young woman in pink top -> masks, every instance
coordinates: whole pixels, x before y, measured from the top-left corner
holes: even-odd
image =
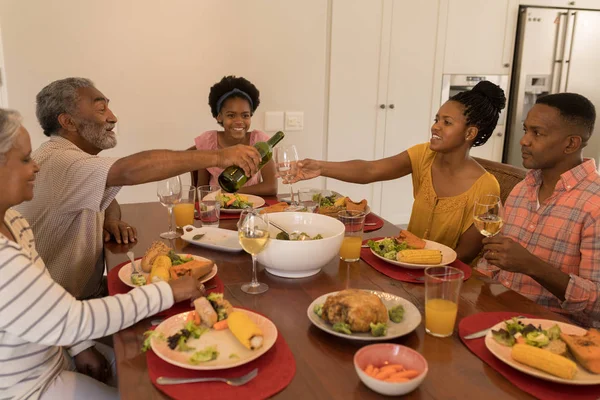
[[[251,118],[260,102],[258,89],[250,82],[243,77],[227,76],[211,87],[209,95],[209,103],[212,115],[223,128],[222,131],[213,130],[207,131],[195,138],[195,150],[215,150],[240,144],[253,145],[257,142],[269,140],[269,136],[263,132],[256,130],[250,130]],[[269,161],[258,174],[251,177],[238,192],[256,195],[276,195],[277,191],[276,169],[273,161]],[[192,174],[192,181],[196,186],[207,185],[219,185],[217,180],[223,169],[213,167],[207,169],[199,170]]]

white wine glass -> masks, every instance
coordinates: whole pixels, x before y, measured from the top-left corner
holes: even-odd
[[[276,147],[274,156],[277,172],[282,178],[288,181],[297,175],[297,163],[299,159],[297,150],[294,145]],[[292,183],[289,183],[290,191],[291,195],[289,204],[296,205]]]
[[[238,233],[239,241],[243,249],[252,256],[252,281],[241,286],[242,291],[249,294],[259,294],[268,291],[268,285],[258,282],[257,277],[257,256],[267,245],[269,238],[269,229],[268,214],[259,214],[259,210],[250,209],[245,209],[241,212],[238,224]]]
[[[495,195],[488,194],[480,197],[475,201],[473,210],[474,216],[474,224],[483,236],[492,237],[500,233],[503,223],[503,207],[501,203],[501,199]]]
[[[169,216],[169,231],[161,233],[159,237],[166,239],[175,239],[180,237],[183,235],[173,230],[173,209],[174,205],[180,202],[182,198],[182,185],[179,175],[162,181],[159,181],[157,185],[157,195],[162,205],[168,208]]]

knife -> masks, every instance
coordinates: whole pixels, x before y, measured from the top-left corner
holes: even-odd
[[[493,327],[491,327],[486,329],[464,336],[463,339],[467,339],[467,340],[479,338],[486,336],[487,334]],[[518,319],[523,318],[527,318],[523,316],[518,316],[516,318]],[[494,327],[496,325],[495,323]]]

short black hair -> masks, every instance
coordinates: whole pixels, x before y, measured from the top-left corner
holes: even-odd
[[[460,92],[449,99],[461,103],[465,108],[464,114],[467,121],[467,126],[474,126],[478,128],[478,133],[473,143],[473,147],[481,146],[487,142],[497,124],[501,110],[506,106],[506,98],[503,90],[498,86],[488,81],[481,81],[474,86],[472,90]]]
[[[225,94],[235,89],[241,90],[249,96],[252,101],[251,108],[251,112],[253,115],[260,103],[259,97],[260,93],[256,86],[246,79],[242,77],[230,76],[225,76],[217,83],[212,86],[209,93],[208,103],[211,109],[212,116],[216,118],[219,113],[217,106],[219,99]],[[238,97],[247,100],[242,94],[234,93],[229,97]]]
[[[595,107],[591,101],[582,95],[574,93],[558,93],[547,95],[540,97],[536,100],[536,104],[543,104],[558,109],[562,118],[568,122],[580,127],[589,135],[583,138],[585,142],[593,132],[596,118],[596,114]]]

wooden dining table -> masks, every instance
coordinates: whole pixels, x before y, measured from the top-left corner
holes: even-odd
[[[259,267],[258,280],[268,284],[270,290],[257,296],[241,292],[240,285],[251,280],[251,256],[243,252],[229,253],[216,251],[194,246],[177,239],[172,242],[178,251],[202,256],[214,260],[218,266],[218,274],[225,286],[225,296],[234,305],[257,311],[270,319],[287,342],[295,358],[297,370],[292,382],[273,398],[280,399],[371,399],[383,397],[363,385],[354,369],[353,356],[364,344],[331,335],[313,326],[307,317],[307,309],[313,300],[326,293],[351,288],[377,290],[403,297],[412,302],[424,316],[424,285],[400,282],[381,274],[363,261],[349,263],[334,259],[313,276],[299,279],[287,279],[271,275]],[[522,391],[468,350],[458,336],[456,323],[454,334],[446,338],[437,338],[425,333],[424,320],[411,334],[389,341],[415,349],[426,358],[429,368],[428,376],[417,389],[405,397],[411,399],[530,399],[534,397]],[[165,395],[153,386],[147,371],[146,355],[142,353],[143,333],[150,328],[152,316],[114,335],[114,346],[121,399],[167,399]],[[464,317],[481,312],[506,311],[533,314],[543,318],[565,321],[562,317],[474,271],[461,290],[457,321]],[[108,270],[127,260],[126,252],[131,249],[139,258],[168,226],[168,211],[158,203],[122,204],[122,219],[137,228],[138,241],[131,245],[107,243],[105,249]],[[399,229],[386,220],[382,229],[365,234],[365,238],[396,235]],[[220,220],[220,228],[236,230],[236,220]]]

